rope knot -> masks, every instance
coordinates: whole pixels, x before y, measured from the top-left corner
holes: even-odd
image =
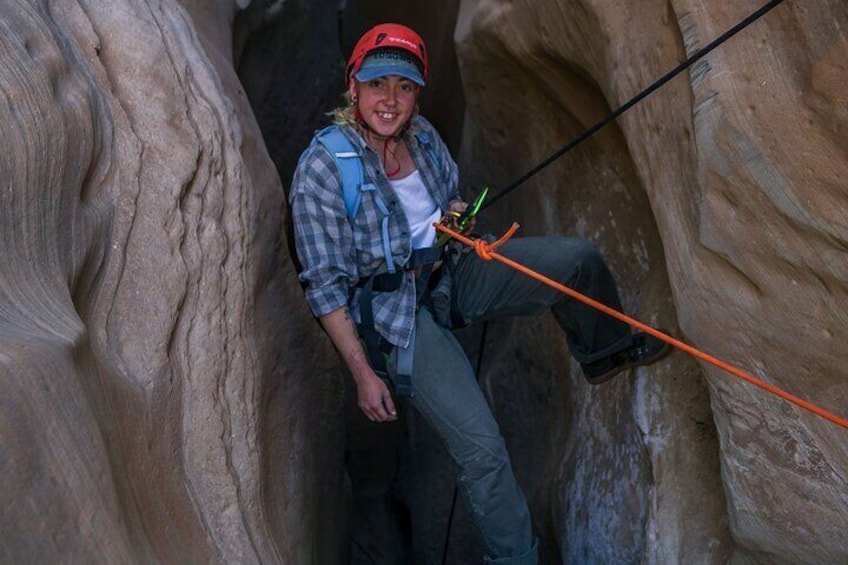
[[[488,261],[492,260],[492,257],[490,253],[490,249],[489,245],[487,241],[482,239],[478,239],[473,242],[473,247],[478,256],[482,259]]]
[[[508,241],[516,232],[520,226],[515,222],[514,222],[506,233],[494,242],[490,243],[482,239],[473,240],[473,247],[479,257],[484,260],[489,261],[493,259],[492,252]]]
[[[497,240],[491,244],[482,239],[473,240],[457,232],[441,223],[437,222],[432,225],[439,231],[461,242],[474,248],[478,256],[484,260],[489,261],[496,258],[492,254],[496,249],[508,241],[516,232],[520,226],[518,223],[514,222],[507,232]]]

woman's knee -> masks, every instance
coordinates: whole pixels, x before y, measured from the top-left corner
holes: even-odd
[[[567,257],[574,261],[592,263],[603,260],[601,255],[597,248],[588,240],[584,239],[553,236],[555,246],[563,256]]]
[[[504,440],[497,429],[466,431],[460,446],[456,446],[453,452],[457,464],[461,467],[475,466],[479,471],[490,472],[510,463],[509,458]]]
[[[599,269],[606,270],[606,263],[599,251],[592,243],[584,239],[570,238],[558,236],[547,237],[544,245],[550,249],[557,263],[566,270],[568,274],[576,272],[591,272]]]

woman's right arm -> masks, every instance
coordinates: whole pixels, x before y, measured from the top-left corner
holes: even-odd
[[[374,372],[369,363],[347,305],[351,280],[356,283],[357,267],[353,259],[353,234],[343,201],[340,178],[332,158],[323,147],[313,144],[303,155],[298,165],[291,188],[291,206],[296,247],[303,268],[299,277],[306,285],[306,298],[313,313],[320,321],[348,367],[357,385],[359,406],[370,420],[382,422],[396,419],[396,410],[387,386]]]
[[[371,421],[382,422],[396,420],[396,409],[386,383],[376,375],[369,363],[352,318],[347,307],[343,307],[318,318],[350,371],[357,386],[358,406]]]

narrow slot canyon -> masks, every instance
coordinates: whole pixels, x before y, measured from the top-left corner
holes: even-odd
[[[428,422],[401,401],[399,423],[370,424],[356,405],[355,384],[304,300],[287,196],[299,156],[343,99],[345,58],[362,32],[381,21],[398,21],[418,30],[428,45],[431,71],[419,110],[437,128],[456,162],[465,199],[507,186],[757,8],[746,3],[447,0],[416,4],[371,0],[66,0],[11,0],[0,7],[0,195],[0,378],[4,397],[0,418],[0,563],[36,562],[365,564],[399,562],[450,564],[479,563],[486,549],[462,497],[454,503],[455,466]],[[848,275],[848,154],[841,143],[848,115],[845,93],[848,17],[843,0],[821,0],[814,5],[787,0],[481,214],[476,231],[500,235],[518,221],[522,237],[557,235],[587,239],[603,254],[616,278],[625,312],[844,419],[847,405]],[[598,386],[588,384],[552,314],[475,324],[456,331],[507,444],[515,475],[528,501],[543,563],[846,563],[848,431],[681,351]]]

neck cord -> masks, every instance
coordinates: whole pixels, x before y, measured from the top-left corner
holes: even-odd
[[[382,163],[386,176],[390,179],[396,177],[402,169],[402,165],[395,152],[389,149],[389,142],[394,141],[397,145],[401,142],[404,135],[409,128],[409,122],[406,123],[395,136],[384,136],[375,132],[361,117],[357,107],[357,123],[361,129],[361,133],[366,142],[374,148],[369,139],[369,135],[375,137],[377,141],[383,141]],[[397,161],[397,167],[392,171],[387,171],[387,156],[390,155]]]

